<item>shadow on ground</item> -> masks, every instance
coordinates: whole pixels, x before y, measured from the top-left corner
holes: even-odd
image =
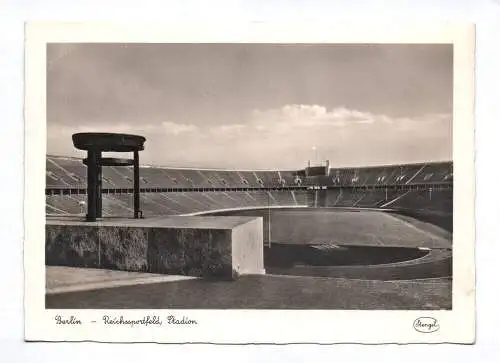
[[[52,295],[46,295],[46,308],[51,309],[222,309],[402,309],[451,309],[451,281],[440,280],[427,282],[395,281],[372,281],[303,277],[271,276],[248,276],[235,281],[210,281],[202,279],[122,287]]]

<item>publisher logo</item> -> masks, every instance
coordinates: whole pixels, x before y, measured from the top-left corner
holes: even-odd
[[[435,318],[429,317],[420,317],[415,320],[413,324],[413,328],[417,331],[423,333],[432,333],[438,331],[440,327],[438,322]]]

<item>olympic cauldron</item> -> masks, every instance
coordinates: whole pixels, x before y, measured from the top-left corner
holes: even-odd
[[[134,214],[135,219],[143,218],[140,208],[139,159],[139,151],[144,150],[144,144],[146,140],[143,136],[117,133],[77,133],[72,136],[73,143],[76,149],[87,151],[87,158],[82,161],[87,165],[87,211],[86,220],[90,222],[95,222],[98,218],[102,218],[102,166],[122,166],[133,165]],[[102,152],[133,152],[133,159],[107,158],[102,158]]]
[[[87,167],[87,193],[88,199],[86,220],[82,221],[73,216],[66,218],[48,218],[46,224],[46,264],[52,266],[68,266],[84,268],[99,268],[117,270],[218,278],[223,279],[234,279],[241,275],[265,274],[263,259],[263,217],[188,216],[160,215],[144,219],[140,207],[139,151],[144,150],[145,137],[136,135],[109,133],[76,133],[71,138],[76,149],[87,151],[87,158],[82,161]],[[134,201],[134,219],[118,217],[102,218],[102,167],[133,165]],[[133,152],[133,159],[110,158],[102,157],[102,152]]]

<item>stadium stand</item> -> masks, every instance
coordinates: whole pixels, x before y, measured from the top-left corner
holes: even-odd
[[[327,175],[306,176],[299,170],[244,171],[188,169],[142,166],[140,171],[141,207],[145,216],[195,213],[222,209],[276,206],[289,207],[327,207],[384,208],[408,210],[425,210],[451,214],[453,207],[453,166],[451,162],[354,168],[331,168]],[[46,213],[58,215],[76,215],[85,213],[86,168],[80,159],[48,155],[46,165]],[[132,168],[116,166],[103,169],[103,216],[128,215],[133,210],[132,183]]]

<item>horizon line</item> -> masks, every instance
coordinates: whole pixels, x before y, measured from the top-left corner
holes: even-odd
[[[154,164],[140,164],[141,167],[183,170],[194,170],[217,171],[235,171],[250,172],[273,171],[295,171],[307,169],[307,161],[304,162],[304,167],[300,168],[279,168],[257,169],[252,169],[244,168],[240,169],[232,168],[212,167],[180,166],[173,166]],[[360,166],[346,166],[332,167],[331,161],[329,161],[329,169],[363,169],[374,168],[391,167],[415,165],[436,164],[453,164],[453,160],[447,159],[445,160],[409,162],[407,163],[380,164]],[[83,160],[84,159],[74,156],[61,155],[51,154],[46,154],[46,157],[73,159]],[[310,165],[313,167],[320,167],[324,165]],[[325,164],[329,160],[323,160]]]

